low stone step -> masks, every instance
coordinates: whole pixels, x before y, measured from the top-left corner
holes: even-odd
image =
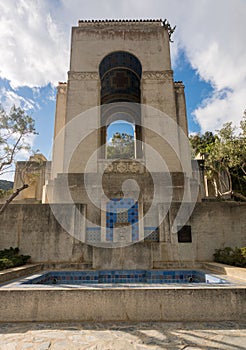
[[[29,265],[25,265],[8,269],[0,271],[0,283],[4,283],[4,282],[16,279],[39,271],[42,270],[42,264],[27,264]]]
[[[75,270],[88,270],[92,269],[92,263],[90,262],[76,263],[66,262],[68,263],[61,262],[63,263],[59,263],[55,262],[57,263],[49,263],[43,264],[43,269],[47,270],[48,269],[57,269],[62,270],[66,269]]]
[[[203,264],[204,268],[208,269],[216,273],[231,276],[229,277],[233,277],[241,279],[246,280],[246,269],[244,268],[232,266],[229,265],[212,262],[204,262]]]
[[[172,269],[188,268],[186,269],[195,268],[201,268],[202,266],[202,264],[198,262],[190,261],[174,261],[170,262],[164,261],[154,261],[153,264],[153,268],[156,269]]]

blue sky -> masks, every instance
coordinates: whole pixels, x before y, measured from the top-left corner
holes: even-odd
[[[183,81],[185,88],[186,103],[188,122],[189,133],[200,132],[201,128],[193,113],[196,108],[201,105],[202,101],[212,95],[213,88],[211,84],[201,79],[197,73],[195,69],[192,68],[190,63],[185,55],[184,51],[180,51],[176,61],[174,73],[174,81]]]
[[[76,26],[79,19],[158,18],[167,18],[172,25],[177,25],[171,46],[172,65],[175,80],[183,80],[185,87],[189,132],[194,132],[210,130],[214,131],[228,121],[232,121],[237,125],[246,107],[245,99],[246,93],[246,49],[244,44],[246,35],[245,17],[246,13],[246,0],[188,0],[184,1],[176,0],[117,0],[117,6],[115,0],[93,0],[89,2],[84,0],[7,0],[0,0],[0,101],[7,111],[13,103],[22,107],[35,118],[38,135],[30,141],[34,150],[39,149],[46,157],[50,157],[53,133],[56,86],[59,81],[66,81],[69,68],[70,32],[72,26]]]

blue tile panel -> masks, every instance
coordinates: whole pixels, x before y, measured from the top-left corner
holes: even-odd
[[[147,241],[154,241],[159,242],[159,228],[157,227],[144,227],[144,240]]]
[[[99,227],[87,227],[86,232],[86,242],[101,242],[101,228]]]
[[[138,213],[138,203],[133,201],[135,200],[131,198],[114,198],[109,202],[107,203],[106,210],[106,241],[113,241],[114,227],[115,223],[126,223],[130,224],[132,231],[132,241],[134,242],[139,241],[139,236]]]
[[[102,270],[98,271],[51,271],[32,279],[30,279],[22,284],[80,284],[117,283],[143,283],[152,284],[159,283],[157,284],[172,283],[225,283],[225,281],[213,276],[207,274],[201,271],[187,270]]]

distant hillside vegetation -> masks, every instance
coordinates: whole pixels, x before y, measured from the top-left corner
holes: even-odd
[[[13,184],[15,184],[11,181],[4,180],[0,180],[0,189],[4,190],[5,191],[9,190],[13,188]]]

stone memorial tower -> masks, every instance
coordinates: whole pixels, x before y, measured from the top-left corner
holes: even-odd
[[[182,82],[174,82],[170,58],[170,25],[165,20],[97,20],[93,21],[81,21],[72,30],[70,67],[67,83],[59,83],[57,95],[53,154],[51,179],[46,187],[46,202],[65,204],[73,203],[83,218],[74,213],[73,234],[86,244],[94,245],[94,267],[122,266],[117,257],[117,249],[128,251],[128,266],[143,266],[143,260],[148,267],[150,258],[142,258],[150,253],[146,247],[150,242],[170,244],[177,243],[177,227],[186,223],[184,218],[180,218],[173,235],[171,229],[174,223],[174,218],[182,202],[193,201],[191,189],[198,188],[197,182],[192,178],[192,171],[187,140],[187,122],[184,89]],[[108,148],[110,143],[109,134],[110,127],[118,122],[132,126],[132,152],[127,156],[109,155]],[[114,247],[115,253],[107,251],[107,258],[103,258],[105,248]],[[176,209],[169,209],[176,203]]]

